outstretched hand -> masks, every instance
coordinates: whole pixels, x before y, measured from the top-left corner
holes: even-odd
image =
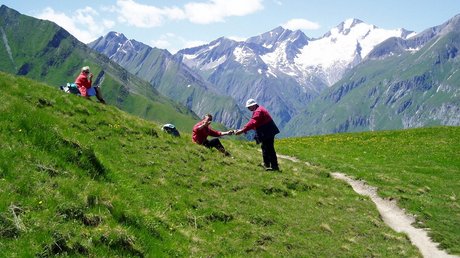
[[[239,135],[243,133],[243,130],[239,129],[240,130],[236,129],[235,128],[234,133],[235,135]]]
[[[223,135],[233,135],[234,134],[234,130],[230,130],[228,131],[223,133]]]

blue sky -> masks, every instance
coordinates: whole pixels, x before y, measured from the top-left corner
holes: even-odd
[[[130,39],[135,39],[151,46],[167,49],[173,53],[180,49],[206,43],[223,36],[234,39],[240,40],[266,32],[280,26],[291,29],[301,29],[308,37],[315,38],[320,37],[341,22],[349,18],[357,18],[375,26],[386,29],[403,28],[418,32],[431,27],[439,25],[460,13],[460,0],[350,0],[346,1],[340,0],[152,0],[101,0],[97,1],[81,0],[77,1],[55,0],[37,0],[33,1],[17,0],[0,0],[1,3],[24,14],[43,19],[51,20],[63,27],[84,43],[88,43],[100,36],[104,36],[110,31],[122,32]]]

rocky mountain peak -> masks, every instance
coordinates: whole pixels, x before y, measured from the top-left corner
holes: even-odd
[[[271,49],[277,42],[285,40],[291,36],[292,32],[291,30],[285,29],[283,27],[279,26],[272,30],[259,35],[248,39],[244,42],[249,43],[253,43],[264,47],[268,49]]]
[[[371,59],[382,59],[388,56],[398,54],[409,51],[411,52],[415,52],[422,48],[426,44],[432,41],[435,37],[440,37],[454,31],[460,32],[460,14],[458,14],[441,25],[432,27],[425,30],[417,34],[414,32],[401,29],[402,34],[401,38],[391,38],[383,42],[377,46],[369,53],[368,58]]]
[[[443,24],[439,26],[438,25],[440,33],[445,34],[446,34],[453,31],[460,31],[460,14],[458,14]]]
[[[124,34],[119,32],[111,31],[103,38],[108,41],[116,41],[122,43],[123,43],[128,40]]]
[[[102,37],[100,37],[94,41],[88,44],[89,46],[97,51],[105,54],[110,57],[111,56],[115,55],[123,44],[129,40],[121,33],[110,31],[106,36]]]
[[[358,24],[365,23],[362,20],[354,18],[349,18],[351,19],[348,19],[338,25],[338,28],[342,31],[348,30],[353,28],[354,27]]]
[[[351,18],[342,22],[335,27],[331,29],[331,30],[324,34],[322,38],[326,38],[336,34],[347,35],[348,35],[353,28],[354,28],[359,24],[365,25],[365,23],[361,20],[355,18]],[[369,25],[373,28],[377,28],[373,25]]]

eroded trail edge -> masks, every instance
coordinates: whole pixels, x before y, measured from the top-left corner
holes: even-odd
[[[395,201],[386,200],[378,196],[376,187],[369,186],[364,181],[356,180],[342,173],[336,172],[330,174],[334,178],[339,179],[344,181],[351,185],[354,191],[359,194],[370,197],[376,206],[384,222],[394,230],[397,232],[403,232],[407,234],[410,240],[420,251],[424,257],[446,257],[459,258],[459,256],[451,255],[438,248],[439,244],[432,241],[425,229],[417,228],[412,225],[415,221],[414,217],[407,214],[402,209],[398,207]],[[279,158],[287,159],[296,162],[300,162],[299,160],[293,157],[282,155],[278,155]],[[307,161],[305,164],[311,166]]]

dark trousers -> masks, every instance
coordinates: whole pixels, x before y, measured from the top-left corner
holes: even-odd
[[[208,148],[215,148],[221,152],[227,155],[227,153],[224,147],[221,143],[219,139],[218,138],[214,138],[210,140],[207,140],[207,139],[203,141],[202,145]]]
[[[101,103],[106,104],[105,100],[103,99],[101,91],[99,87],[95,87],[96,95],[97,98]]]
[[[264,166],[268,168],[273,168],[271,169],[277,170],[279,169],[276,152],[274,146],[274,136],[272,137],[267,137],[267,139],[263,139],[261,142],[262,155],[263,157]]]

